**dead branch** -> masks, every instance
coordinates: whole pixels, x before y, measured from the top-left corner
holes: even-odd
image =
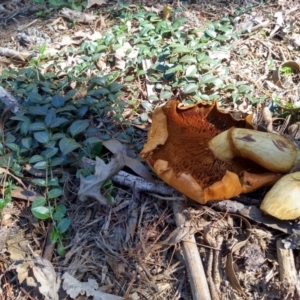
[[[276,245],[278,260],[280,272],[280,279],[281,281],[286,283],[292,287],[295,287],[295,285],[297,281],[297,272],[296,270],[294,257],[292,249],[285,249],[283,243],[281,239],[276,240]]]
[[[19,111],[20,107],[20,105],[14,96],[8,92],[2,87],[0,85],[0,99],[5,106],[9,107],[12,105],[14,106],[12,107],[11,108],[11,112],[15,114]]]
[[[211,297],[206,277],[199,252],[197,247],[196,242],[194,235],[188,235],[182,240],[182,245],[185,262],[188,272],[191,287],[193,296],[193,299],[202,300],[211,300]],[[182,202],[174,201],[173,204],[173,209],[177,226],[180,228],[186,225],[187,219],[182,213],[184,207],[183,206]]]
[[[150,192],[155,194],[156,193],[162,195],[170,196],[178,194],[177,191],[172,188],[161,181],[157,180],[156,179],[154,184],[142,178],[128,173],[123,171],[119,171],[118,173],[111,178],[113,182],[131,188],[138,194],[141,192]]]
[[[23,51],[25,52],[20,52],[12,49],[1,47],[0,48],[0,56],[3,56],[12,58],[16,59],[20,61],[27,61],[31,59],[32,57],[37,56],[37,54],[33,52]]]

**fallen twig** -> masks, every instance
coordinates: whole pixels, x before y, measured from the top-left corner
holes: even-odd
[[[285,249],[283,243],[281,239],[277,239],[276,244],[277,254],[280,272],[280,279],[284,285],[285,286],[286,286],[291,294],[294,294],[296,284],[298,280],[297,277],[297,270],[296,270],[294,257],[292,249]]]
[[[155,183],[150,182],[142,178],[128,173],[123,171],[120,171],[112,177],[112,181],[118,184],[123,185],[127,187],[131,187],[138,194],[141,192],[146,192],[157,193],[157,194],[170,196],[178,194],[176,190],[162,182],[163,181],[155,180]]]
[[[206,277],[199,252],[196,243],[194,235],[188,235],[182,240],[182,245],[185,262],[188,272],[191,289],[192,289],[193,299],[202,300],[210,300],[211,297]],[[174,201],[173,204],[173,209],[176,223],[179,228],[184,226],[187,221],[186,217],[182,214],[183,208],[182,202]]]

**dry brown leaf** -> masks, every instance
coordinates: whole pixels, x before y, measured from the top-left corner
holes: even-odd
[[[109,205],[109,201],[106,197],[101,194],[101,188],[105,181],[110,178],[120,170],[124,167],[124,159],[122,153],[118,152],[111,160],[107,165],[105,162],[96,156],[95,174],[89,179],[85,179],[82,175],[80,182],[80,188],[78,192],[78,196],[79,200],[84,201],[89,197],[98,200],[101,204],[105,205]]]
[[[10,254],[10,257],[12,261],[26,260],[25,259],[28,252],[27,245],[29,244],[28,240],[24,238],[23,232],[19,232],[19,233],[11,238],[12,239],[7,240],[7,250]]]
[[[132,47],[128,42],[125,42],[123,46],[119,48],[115,51],[115,67],[122,70],[125,70],[126,60],[129,60],[135,62],[137,58],[139,52],[137,48]]]
[[[61,279],[57,276],[53,266],[49,261],[36,254],[33,254],[33,259],[31,265],[34,276],[37,282],[40,284],[39,289],[40,293],[45,296],[46,299],[51,300],[59,300],[58,289],[59,291]]]
[[[145,166],[138,160],[134,158],[129,157],[127,154],[126,148],[125,147],[122,143],[117,140],[112,139],[110,140],[102,142],[104,146],[110,151],[114,154],[117,154],[118,152],[122,152],[124,160],[124,165],[131,169],[133,171],[140,176],[151,182],[155,182],[153,178]]]
[[[117,279],[119,279],[121,274],[124,273],[125,269],[124,263],[120,263],[117,257],[106,254],[105,257],[106,261],[109,265],[113,271],[116,276]]]
[[[107,3],[106,2],[105,0],[88,0],[87,6],[86,7],[87,9],[94,5],[99,5],[99,6]]]
[[[28,262],[23,262],[25,263],[19,264],[17,265],[16,270],[18,274],[18,278],[20,285],[26,278],[26,281],[29,277],[28,276],[29,266],[30,266]],[[32,286],[32,280],[27,280],[29,281],[25,283],[29,286]]]
[[[97,40],[95,39],[100,39],[102,38],[102,34],[100,32],[96,31],[94,31],[91,35],[90,31],[80,30],[76,32],[75,31],[74,36],[77,38],[82,38],[84,40],[88,39],[92,41]]]
[[[62,276],[63,282],[63,288],[74,300],[77,296],[81,295],[86,294],[86,296],[93,296],[93,300],[120,300],[124,298],[122,297],[116,296],[102,292],[98,290],[98,283],[93,279],[88,278],[88,282],[81,282],[76,279],[67,272]]]

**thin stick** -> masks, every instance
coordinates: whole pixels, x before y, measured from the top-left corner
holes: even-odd
[[[198,300],[211,300],[211,297],[206,277],[198,249],[196,243],[194,235],[187,235],[182,242],[183,253],[188,273],[193,296],[193,299]],[[188,220],[182,213],[184,207],[182,203],[183,202],[175,201],[173,203],[173,207],[175,218],[176,223],[178,227],[183,227]]]

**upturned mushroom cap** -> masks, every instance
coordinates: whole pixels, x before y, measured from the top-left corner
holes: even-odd
[[[256,163],[270,171],[280,173],[287,173],[295,166],[300,158],[300,153],[298,148],[289,138],[273,133],[269,133],[246,129],[238,128],[232,128],[224,132],[213,138],[209,143],[210,148],[218,158],[225,161],[229,161],[236,157],[244,157]]]
[[[209,200],[215,200],[224,199],[239,195],[244,188],[238,175],[244,170],[254,173],[260,173],[268,171],[244,157],[230,157],[230,160],[226,161],[217,157],[209,146],[209,142],[216,136],[233,127],[240,128],[253,128],[250,124],[250,118],[247,120],[236,120],[229,114],[220,112],[215,101],[213,104],[201,103],[185,107],[180,107],[177,101],[171,100],[163,106],[156,109],[153,114],[152,119],[152,125],[148,135],[148,140],[141,153],[141,157],[145,160],[162,180],[196,201],[204,204]]]

